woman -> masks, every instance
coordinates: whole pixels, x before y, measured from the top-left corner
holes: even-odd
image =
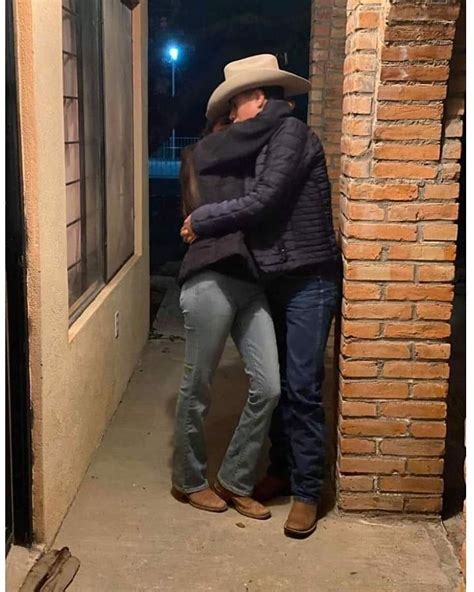
[[[184,374],[177,402],[172,482],[174,496],[202,510],[217,512],[225,511],[230,503],[242,514],[255,519],[265,519],[271,516],[270,510],[250,497],[256,482],[258,461],[280,393],[278,357],[274,329],[268,306],[253,260],[245,244],[242,233],[238,232],[217,238],[199,240],[191,245],[183,261],[179,276],[181,287],[180,304],[184,317],[186,336]],[[209,408],[211,382],[230,333],[242,357],[250,383],[247,401],[222,463],[213,491],[209,486],[206,476],[207,459],[203,426],[203,420]],[[224,200],[243,193],[246,176],[251,176],[251,159],[240,158],[236,174],[196,174],[196,165],[202,168],[222,140],[223,121],[219,120],[214,126],[210,135],[190,149],[183,151],[181,183],[185,217],[201,204]],[[271,130],[267,123],[258,143],[251,149],[258,150],[267,139]]]

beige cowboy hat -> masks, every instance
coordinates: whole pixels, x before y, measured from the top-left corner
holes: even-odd
[[[235,96],[241,92],[259,87],[278,86],[283,88],[286,97],[294,96],[307,93],[311,87],[310,82],[302,77],[280,69],[276,56],[269,54],[259,54],[228,63],[224,69],[224,81],[214,90],[208,102],[206,116],[211,121],[225,114],[229,109],[229,101]]]

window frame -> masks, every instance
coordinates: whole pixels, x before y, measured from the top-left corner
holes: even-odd
[[[107,170],[106,113],[104,61],[104,0],[97,0],[98,18],[97,35],[98,53],[97,57],[98,81],[98,92],[100,99],[97,106],[98,143],[99,161],[98,168],[100,195],[96,203],[101,210],[97,214],[101,218],[96,221],[101,233],[100,240],[97,244],[97,257],[100,262],[100,270],[99,277],[93,281],[90,286],[84,287],[87,283],[87,240],[87,187],[85,182],[86,176],[86,145],[84,118],[85,107],[83,77],[83,40],[81,16],[77,8],[77,0],[70,9],[68,0],[63,0],[61,7],[73,20],[76,39],[75,52],[74,56],[77,62],[78,139],[71,141],[64,136],[64,154],[66,155],[66,144],[79,144],[79,178],[66,183],[66,187],[80,181],[80,215],[70,222],[66,221],[66,232],[73,224],[80,223],[81,231],[80,259],[67,266],[69,326],[73,324],[87,309],[99,294],[105,288],[136,253],[135,226],[136,212],[134,152],[134,138],[133,129],[136,122],[132,121],[132,160],[131,213],[133,220],[132,252],[109,277],[108,260],[108,221],[107,212],[109,205],[107,190]],[[73,303],[69,305],[69,293],[70,285],[69,272],[75,265],[82,265],[81,276],[81,294]],[[134,103],[133,68],[133,23],[131,23],[130,39],[131,83],[130,88],[132,107]],[[131,11],[139,4],[139,0],[120,0]],[[68,98],[76,98],[66,95],[63,81],[63,106]],[[72,53],[64,49],[64,39],[63,37],[62,56]],[[69,246],[68,238],[65,245]],[[65,71],[63,65],[63,77]]]

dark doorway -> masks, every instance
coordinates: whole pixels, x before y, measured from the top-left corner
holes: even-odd
[[[7,82],[6,105],[6,311],[6,516],[6,547],[7,553],[12,543],[29,546],[32,540],[31,494],[31,463],[28,372],[27,329],[25,283],[24,224],[21,176],[15,58],[12,0],[8,0],[6,7],[6,66]]]

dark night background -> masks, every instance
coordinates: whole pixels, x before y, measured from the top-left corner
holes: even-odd
[[[154,152],[162,142],[169,138],[172,128],[176,127],[176,136],[198,136],[204,125],[207,100],[214,89],[223,79],[223,67],[230,61],[258,53],[272,53],[278,56],[280,67],[308,78],[309,43],[311,16],[311,5],[310,0],[206,0],[149,0],[149,133],[150,153]],[[171,99],[171,66],[166,57],[166,48],[173,43],[181,50],[176,69],[176,98]],[[307,97],[302,97],[297,102],[296,116],[306,120]]]

